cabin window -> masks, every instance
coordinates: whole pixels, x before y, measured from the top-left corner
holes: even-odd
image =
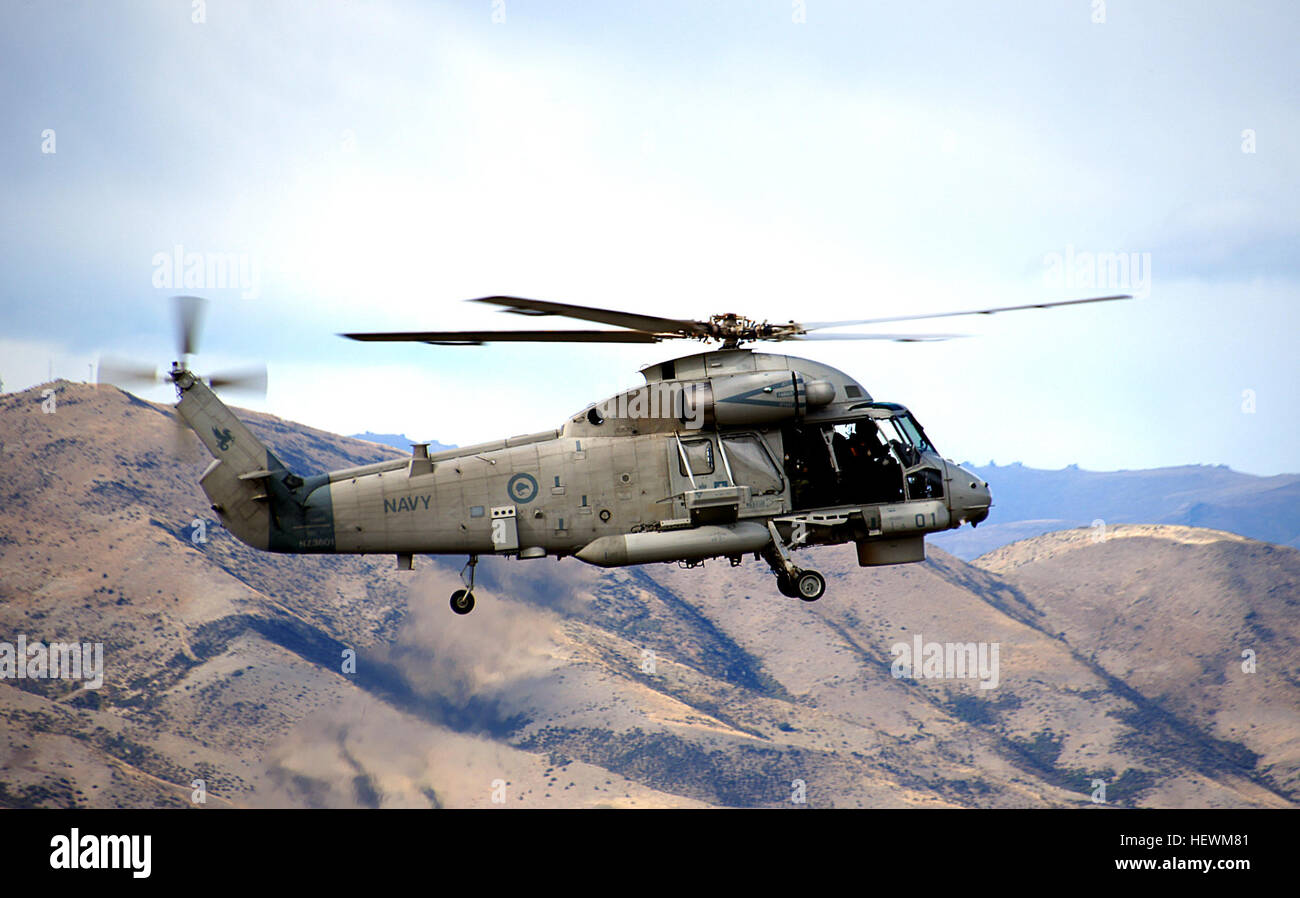
[[[714,448],[711,439],[695,439],[691,440],[683,440],[681,444],[685,455],[684,461],[679,453],[679,466],[682,476],[689,476],[686,467],[686,460],[690,463],[690,476],[697,476],[710,474],[714,473]]]
[[[753,494],[763,495],[780,494],[784,489],[784,482],[779,470],[757,434],[725,434],[723,438],[727,458],[736,484],[749,485]]]

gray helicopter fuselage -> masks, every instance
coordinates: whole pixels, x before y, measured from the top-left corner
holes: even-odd
[[[864,566],[923,560],[923,535],[983,520],[990,505],[987,484],[937,453],[905,407],[875,401],[861,385],[833,367],[805,359],[732,348],[670,360],[643,368],[646,383],[572,415],[559,429],[431,454],[416,445],[412,457],[311,476],[290,473],[198,379],[181,377],[179,411],[215,457],[201,482],[224,526],[250,546],[277,552],[395,554],[404,568],[415,554],[507,555],[524,558],[572,556],[602,566],[724,557],[854,541]]]

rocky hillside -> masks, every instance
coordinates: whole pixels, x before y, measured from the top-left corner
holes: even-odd
[[[172,411],[111,388],[60,383],[56,413],[43,414],[40,389],[0,396],[0,640],[103,642],[105,684],[95,691],[66,680],[0,680],[0,806],[187,806],[200,779],[211,806],[483,806],[688,806],[874,806],[1087,806],[1100,779],[1109,805],[1262,807],[1300,805],[1299,551],[1187,527],[1111,527],[1104,542],[1083,529],[1012,545],[970,564],[934,549],[925,565],[859,570],[850,547],[815,551],[801,561],[826,573],[829,593],[814,605],[781,597],[762,563],[684,570],[664,564],[605,572],[574,561],[484,559],[474,614],[458,618],[446,605],[464,559],[418,559],[414,573],[398,573],[391,557],[280,557],[248,550],[215,525],[196,481],[206,461],[174,458]],[[303,473],[361,463],[392,454],[385,448],[247,412],[244,420],[291,466]],[[923,642],[984,644],[999,650],[996,686],[984,689],[976,678],[895,678],[893,646]],[[1255,673],[1241,669],[1246,650],[1254,652]]]

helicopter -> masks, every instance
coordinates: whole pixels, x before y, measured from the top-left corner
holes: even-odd
[[[691,568],[718,557],[737,567],[750,553],[770,566],[780,594],[812,603],[825,594],[825,577],[795,563],[795,553],[812,546],[855,543],[860,567],[922,562],[926,535],[984,522],[993,504],[988,483],[939,452],[916,417],[902,404],[878,400],[848,374],[814,360],[754,351],[746,343],[834,340],[937,341],[962,335],[819,332],[835,328],[1108,302],[1132,297],[1116,295],[971,310],[844,321],[769,323],[730,313],[699,320],[677,319],[502,295],[472,300],[523,316],[561,316],[613,326],[619,329],[360,332],[340,335],[363,342],[417,342],[440,346],[474,346],[492,342],[657,343],[677,338],[722,343],[718,348],[644,366],[642,385],[586,407],[551,430],[431,453],[427,443],[413,445],[411,456],[325,473],[292,473],[217,396],[214,388],[251,385],[265,390],[265,374],[201,377],[189,369],[202,299],[179,296],[180,357],[160,379],[175,385],[178,414],[214,457],[198,481],[222,525],[248,546],[276,553],[393,554],[399,570],[411,570],[418,554],[467,555],[462,587],[450,595],[450,608],[463,616],[474,609],[474,568],[484,554],[529,559],[570,557],[604,568],[674,562]],[[141,378],[138,369],[115,364],[100,379],[116,383]]]

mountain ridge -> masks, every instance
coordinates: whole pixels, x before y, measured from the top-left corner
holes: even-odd
[[[1224,466],[1192,465],[1152,469],[1093,472],[1070,466],[1057,470],[1035,469],[1017,463],[1010,465],[971,466],[971,471],[990,483],[994,499],[989,519],[977,527],[933,536],[932,542],[967,561],[1006,544],[1056,530],[1124,523],[1169,523],[1223,530],[1268,542],[1300,548],[1300,474],[1279,474],[1265,477],[1238,472]]]
[[[828,595],[813,605],[780,597],[762,563],[594,569],[574,561],[482,559],[475,614],[459,619],[445,607],[463,559],[422,559],[404,575],[387,556],[276,556],[250,550],[214,524],[196,481],[206,462],[168,457],[173,412],[110,387],[65,386],[54,415],[41,413],[39,390],[0,398],[0,638],[84,639],[105,644],[105,686],[94,692],[64,681],[0,681],[0,805],[188,805],[194,780],[202,778],[213,803],[251,806],[490,807],[499,780],[509,806],[791,806],[801,787],[809,806],[1089,807],[1092,780],[1103,779],[1115,806],[1298,806],[1300,660],[1295,653],[1300,552],[1188,527],[1158,531],[1086,528],[967,563],[936,548],[922,565],[859,569],[851,546],[808,551],[828,582]],[[257,436],[300,471],[345,467],[405,453],[240,410]],[[927,641],[1000,644],[1000,685],[984,691],[970,679],[897,679],[891,649],[919,634]],[[1251,645],[1261,660],[1258,674],[1240,674],[1239,650]],[[355,672],[342,669],[346,651],[355,651]],[[1147,609],[1180,609],[1168,622]]]

